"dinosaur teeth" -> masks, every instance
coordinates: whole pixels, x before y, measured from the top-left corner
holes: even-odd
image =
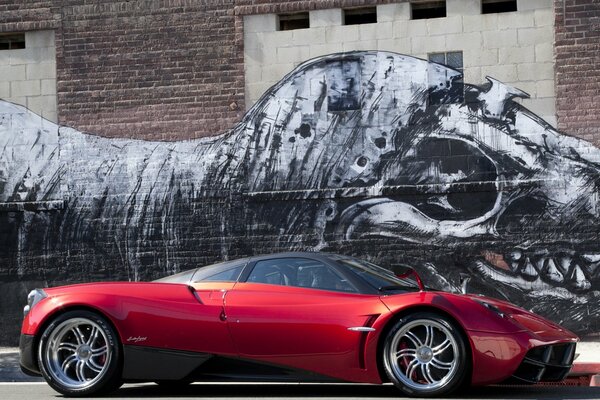
[[[570,277],[570,284],[577,290],[587,290],[591,288],[591,283],[586,277],[583,271],[579,265],[575,264],[571,272]]]
[[[558,265],[562,270],[564,272],[569,271],[572,261],[572,258],[567,256],[568,257],[562,257],[558,258]]]
[[[584,254],[580,256],[586,261],[591,263],[595,263],[600,262],[600,254]]]
[[[544,260],[546,261],[541,269],[543,277],[553,282],[560,283],[564,283],[564,276],[559,270],[556,265],[555,261],[551,258]]]
[[[525,260],[525,261],[524,265],[521,271],[521,274],[523,278],[530,281],[534,280],[539,276],[538,272],[533,265],[528,256]]]

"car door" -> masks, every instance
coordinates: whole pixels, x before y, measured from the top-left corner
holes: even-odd
[[[337,269],[319,260],[299,257],[259,260],[247,266],[252,269],[244,282],[239,282],[225,296],[225,307],[228,325],[235,345],[239,353],[243,357],[315,372],[348,380],[351,374],[359,374],[364,367],[364,352],[367,336],[372,329],[370,325],[379,314],[389,312],[376,295],[361,294]]]

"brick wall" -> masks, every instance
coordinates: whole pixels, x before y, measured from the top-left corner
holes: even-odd
[[[142,9],[135,2],[55,0],[16,2],[12,0],[0,0],[0,32],[10,32],[55,29],[57,46],[58,102],[59,122],[104,135],[166,140],[211,135],[224,131],[242,117],[244,105],[243,36],[242,16],[253,14],[278,13],[405,2],[385,0],[269,1],[245,0],[229,0],[218,2],[202,2],[186,0],[147,1]],[[597,134],[600,124],[598,99],[599,71],[600,4],[594,0],[554,0],[556,12],[556,106],[559,128],[598,143]],[[520,0],[519,8],[550,4],[551,0]]]
[[[555,0],[556,20],[556,73],[557,111],[560,129],[600,145],[600,99],[598,95],[600,91],[600,0]]]

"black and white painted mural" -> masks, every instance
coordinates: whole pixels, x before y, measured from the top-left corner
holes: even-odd
[[[393,268],[403,265],[415,266],[434,288],[457,290],[461,277],[471,276],[471,290],[509,300],[559,322],[585,336],[600,330],[600,150],[585,141],[560,133],[512,99],[528,95],[491,78],[484,86],[465,85],[457,71],[416,58],[385,52],[354,52],[326,56],[303,63],[267,92],[230,132],[211,138],[177,142],[158,142],[105,138],[49,123],[22,107],[0,101],[0,312],[8,317],[0,335],[4,343],[17,338],[21,309],[31,287],[94,280],[147,280],[221,259],[292,249],[331,251],[360,256]]]

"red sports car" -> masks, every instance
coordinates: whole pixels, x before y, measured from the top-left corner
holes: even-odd
[[[514,380],[521,382],[561,381],[570,370],[574,356],[577,337],[562,327],[506,302],[475,295],[465,295],[426,290],[418,277],[398,276],[388,270],[352,257],[318,253],[283,253],[242,259],[190,270],[151,283],[95,283],[34,290],[29,294],[20,343],[22,368],[30,373],[41,374],[54,389],[67,396],[84,396],[117,389],[122,382],[156,381],[161,384],[183,384],[198,380],[289,380],[366,382],[378,384],[391,381],[405,394],[413,396],[443,396],[464,385],[482,385]]]

